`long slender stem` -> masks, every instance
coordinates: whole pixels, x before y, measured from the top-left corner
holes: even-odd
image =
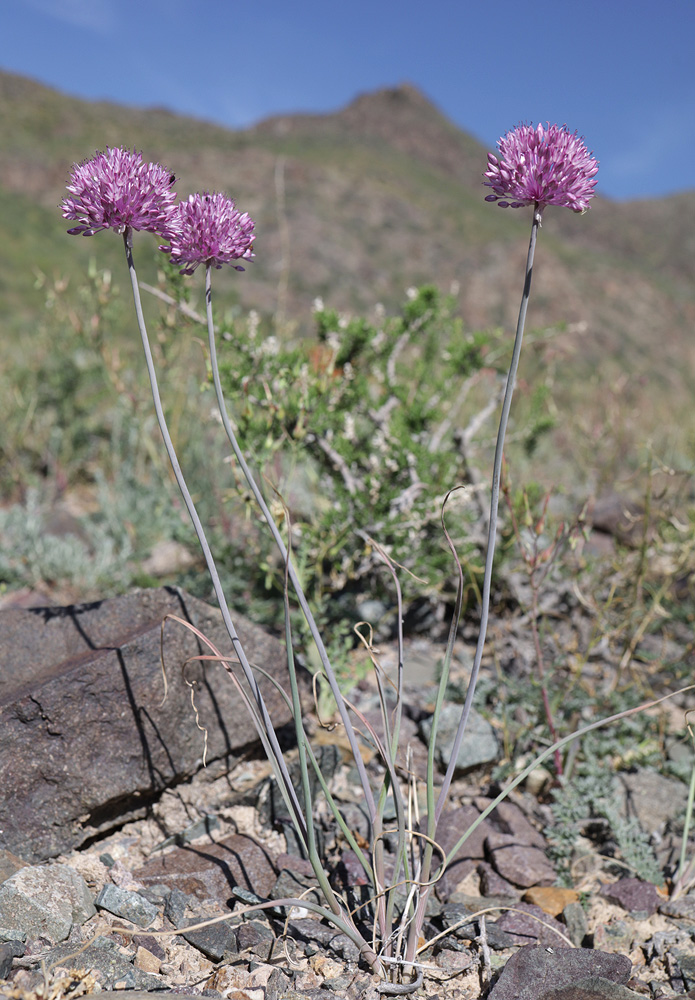
[[[683,889],[686,875],[686,861],[688,844],[688,840],[693,813],[693,808],[695,801],[695,759],[691,771],[689,790],[685,816],[685,820],[682,837],[682,842],[679,863],[675,880],[675,885],[678,891]],[[693,860],[690,861],[690,871],[692,874]]]
[[[205,297],[211,369],[221,419],[236,458],[279,548],[285,561],[286,575],[290,578],[317,645],[322,640],[293,567],[292,560],[273,517],[244,457],[229,419],[219,374],[212,307],[211,266],[206,267]],[[334,913],[345,914],[323,872],[316,846],[312,821],[312,803],[306,761],[307,738],[302,725],[302,715],[293,657],[289,620],[288,589],[285,585],[286,639],[292,696],[292,711],[295,723],[301,770],[302,785],[306,811],[305,821],[300,829],[304,836],[308,856],[325,897]],[[323,644],[319,648],[332,687],[339,709],[341,708],[347,734],[351,741],[355,763],[362,777],[362,784],[369,803],[371,797],[372,824],[377,823],[378,819],[369,781],[345,704],[334,677]],[[381,900],[378,905],[379,913],[383,911]]]
[[[214,386],[222,422],[236,459],[271,532],[285,563],[301,609],[309,628],[343,723],[370,815],[371,823],[375,822],[377,812],[376,805],[354,730],[321,636],[305,596],[292,562],[288,557],[287,548],[271,513],[240,448],[228,415],[219,375],[212,314],[210,274],[209,269],[206,278],[206,305],[208,320],[210,359]]]
[[[462,741],[471,710],[486,640],[494,556],[496,541],[500,486],[505,437],[516,379],[531,286],[533,263],[538,230],[541,224],[542,208],[537,203],[534,207],[531,232],[527,257],[523,290],[511,360],[502,407],[494,457],[487,548],[483,583],[481,617],[478,641],[466,697],[450,755],[450,759],[433,814],[428,815],[427,843],[425,848],[421,878],[423,884],[429,882],[433,851],[432,845],[436,840],[436,829],[447,799]],[[420,895],[414,927],[419,928],[424,920],[429,888],[424,888]],[[409,940],[406,959],[411,962],[414,958],[414,933]],[[434,727],[430,739],[436,739]]]
[[[486,640],[494,556],[495,552],[501,476],[504,444],[520,356],[531,285],[534,256],[538,230],[541,224],[541,208],[537,203],[534,208],[532,226],[527,258],[524,284],[512,356],[508,373],[498,432],[494,457],[487,547],[483,586],[480,628],[477,646],[463,710],[452,749],[450,760],[439,795],[435,812],[435,824],[439,820],[447,798],[461,744],[471,709]]]
[[[308,856],[318,882],[326,900],[334,913],[342,915],[344,911],[333,891],[322,865],[318,850],[313,821],[313,804],[310,780],[307,763],[307,750],[308,740],[303,726],[302,711],[293,648],[289,601],[288,566],[285,570],[284,600],[285,620],[285,637],[291,693],[291,710],[295,726],[305,818],[306,818],[306,843]],[[208,266],[208,277],[211,270]]]
[[[227,631],[264,723],[284,788],[286,801],[297,818],[297,825],[306,840],[306,830],[301,808],[287,768],[263,697],[232,620],[214,559],[201,522],[186,482],[172,441],[163,409],[140,297],[139,287],[132,254],[132,231],[128,228],[124,233],[124,243],[138,325],[141,336],[156,416],[175,478],[200,543]]]
[[[582,738],[593,731],[657,706],[668,700],[693,690],[695,686],[691,684],[676,691],[671,692],[657,699],[647,702],[592,723],[564,737],[545,749],[513,779],[506,786],[487,806],[450,849],[442,865],[443,870],[450,864],[464,843],[505,798],[539,766],[558,750]]]
[[[436,739],[441,712],[446,696],[455,641],[457,636],[463,602],[464,584],[463,570],[455,546],[447,529],[445,519],[445,507],[451,493],[448,493],[442,506],[442,529],[456,565],[458,579],[456,601],[450,624],[449,634],[434,709],[428,751],[426,787],[427,815],[428,819],[426,840],[420,875],[422,881],[428,880],[432,862],[434,835],[436,829],[435,818],[435,784],[434,779]],[[411,924],[406,950],[406,954],[412,961],[416,955],[420,936],[421,925],[418,921],[424,916],[426,901],[422,906],[419,897],[416,917]],[[422,879],[422,871],[426,872],[426,877]]]

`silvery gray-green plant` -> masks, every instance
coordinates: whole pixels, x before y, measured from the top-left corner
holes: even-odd
[[[532,222],[520,310],[495,449],[479,638],[468,690],[439,796],[435,796],[434,767],[438,723],[445,695],[462,602],[463,578],[453,544],[451,553],[459,569],[458,596],[434,712],[427,771],[427,817],[424,832],[409,828],[406,804],[396,770],[402,710],[403,648],[401,603],[396,571],[384,553],[398,597],[398,667],[395,687],[391,689],[377,667],[376,675],[383,731],[379,733],[343,696],[293,563],[292,555],[239,446],[220,382],[212,307],[212,270],[226,264],[242,271],[239,261],[253,258],[254,224],[222,194],[197,194],[176,205],[171,173],[128,150],[111,148],[74,168],[63,209],[64,216],[79,223],[69,232],[88,236],[107,228],[122,234],[156,415],[175,477],[199,539],[234,653],[230,658],[209,645],[211,659],[222,659],[248,706],[300,840],[310,860],[327,904],[324,908],[304,901],[300,904],[329,919],[358,945],[362,958],[383,978],[382,993],[414,990],[422,979],[418,964],[428,894],[462,843],[511,789],[520,783],[539,763],[574,738],[639,709],[598,722],[555,743],[524,769],[447,854],[435,863],[438,825],[445,807],[472,703],[485,645],[497,527],[502,458],[530,294],[535,247],[544,211],[549,204],[584,212],[594,192],[597,163],[577,135],[564,127],[523,125],[499,140],[499,157],[490,153],[485,183],[493,190],[487,199],[503,207],[532,207]],[[257,677],[257,669],[248,660],[227,603],[213,555],[181,469],[164,416],[152,354],[143,315],[133,257],[133,231],[154,231],[165,241],[160,248],[188,275],[203,264],[210,364],[221,420],[236,461],[275,541],[286,571],[285,614],[290,696],[301,771],[301,787],[298,791],[291,780]],[[370,850],[362,849],[344,820],[321,772],[303,724],[289,612],[292,591],[303,613],[351,749],[370,820]],[[315,839],[310,775],[312,768],[340,828],[361,863],[371,889],[372,933],[363,934],[364,913],[352,911],[329,883]],[[353,719],[367,732],[383,763],[384,779],[374,790],[361,756],[358,729]],[[386,879],[384,837],[395,838],[395,869]],[[395,826],[385,827],[387,796],[395,807]],[[294,900],[275,900],[271,905],[290,905]],[[244,684],[236,674],[232,663],[239,665]],[[412,980],[401,986],[404,975]]]
[[[406,960],[413,960],[416,951],[417,929],[423,925],[431,878],[431,866],[437,826],[445,806],[472,705],[486,639],[497,528],[504,444],[520,356],[531,287],[535,250],[543,212],[548,205],[570,208],[574,211],[584,212],[594,192],[598,164],[579,137],[564,127],[522,125],[499,139],[499,156],[489,154],[485,185],[493,189],[485,200],[496,202],[502,208],[532,207],[532,222],[519,315],[498,430],[493,466],[488,534],[479,635],[468,689],[450,756],[450,761],[436,803],[434,793],[434,754],[438,721],[447,685],[453,647],[454,621],[434,713],[428,763],[428,805],[427,840],[424,852],[422,879],[424,884],[410,936]],[[471,831],[465,832],[448,856],[452,858]]]

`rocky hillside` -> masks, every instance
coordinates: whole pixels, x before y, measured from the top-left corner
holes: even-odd
[[[311,303],[317,296],[340,309],[371,309],[378,302],[394,308],[412,284],[430,282],[457,289],[462,317],[470,327],[515,325],[530,219],[529,212],[505,211],[484,202],[482,179],[487,150],[445,118],[419,91],[406,85],[361,96],[344,109],[329,115],[283,115],[242,131],[233,131],[156,109],[140,110],[77,100],[20,77],[0,73],[0,248],[0,317],[7,331],[32,324],[41,304],[32,289],[32,263],[48,271],[83,265],[88,252],[108,262],[117,250],[105,237],[73,244],[73,253],[67,256],[63,222],[56,210],[71,163],[110,143],[133,146],[166,163],[176,174],[179,195],[195,189],[224,189],[258,220],[257,259],[242,278],[232,273],[226,279],[243,306],[278,316],[282,327],[309,332]],[[586,217],[551,208],[546,214],[538,255],[529,323],[536,328],[565,325],[539,360],[567,385],[562,394],[567,404],[605,400],[608,392],[637,419],[645,438],[674,420],[679,430],[679,449],[689,435],[695,367],[695,192],[662,199],[620,205],[598,196]],[[594,415],[594,424],[612,420],[609,410]]]

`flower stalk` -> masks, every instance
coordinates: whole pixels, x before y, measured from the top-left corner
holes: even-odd
[[[479,636],[468,689],[440,793],[435,797],[434,773],[436,740],[462,604],[463,580],[460,563],[444,524],[444,531],[459,569],[459,588],[433,719],[428,758],[426,833],[417,832],[408,819],[396,768],[402,705],[403,634],[401,598],[394,567],[384,553],[383,557],[395,580],[398,604],[398,677],[393,708],[378,666],[375,662],[383,735],[344,698],[291,557],[290,544],[285,542],[239,445],[224,399],[218,366],[212,306],[212,269],[226,265],[243,271],[240,262],[254,259],[254,222],[238,211],[233,201],[220,193],[195,194],[175,205],[172,174],[159,165],[142,161],[142,154],[113,148],[73,168],[62,215],[78,223],[68,232],[86,237],[108,228],[122,234],[137,317],[157,420],[176,481],[197,534],[227,631],[246,684],[233,677],[251,713],[271,763],[284,800],[329,908],[316,910],[348,934],[376,973],[399,978],[416,970],[428,895],[450,858],[446,858],[432,876],[438,824],[446,804],[474,698],[487,635],[505,438],[517,375],[531,287],[536,243],[545,207],[553,204],[583,213],[593,195],[598,165],[579,138],[562,126],[523,126],[499,139],[499,155],[489,154],[484,184],[492,190],[486,199],[503,207],[534,206],[519,315],[502,406],[494,456]],[[295,790],[258,682],[233,623],[216,564],[178,460],[164,414],[133,261],[132,234],[136,229],[154,232],[165,242],[160,247],[185,274],[192,275],[201,264],[205,266],[205,294],[210,366],[220,417],[233,453],[284,561],[285,571],[284,604],[290,695],[285,697],[294,718],[300,768],[300,791]],[[324,779],[304,729],[290,622],[290,585],[308,626],[349,743],[370,822],[369,859],[346,825]],[[335,892],[324,870],[314,834],[310,766],[315,771],[337,823],[356,852],[371,883],[374,939],[370,944],[357,928],[355,914]],[[352,717],[360,721],[379,754],[385,771],[377,795],[371,787]],[[385,879],[384,816],[388,793],[392,794],[396,815],[396,855],[391,884]],[[416,989],[421,981],[420,971],[410,985],[382,984],[381,992],[406,993]],[[404,886],[406,899],[401,915],[396,917],[398,887]],[[215,651],[207,659],[228,660]],[[559,749],[570,737],[555,743]]]
[[[211,549],[181,468],[168,427],[161,400],[156,372],[144,318],[132,250],[132,230],[126,226],[123,237],[137,321],[141,337],[156,416],[167,454],[179,489],[199,540],[225,625],[235,653],[238,658],[267,733],[272,750],[280,786],[291,814],[295,817],[300,836],[306,841],[306,822],[261,692],[234,625]]]
[[[287,577],[291,580],[307,620],[317,640],[321,643],[321,637],[305,598],[291,561],[290,554],[272,515],[241,450],[229,417],[222,389],[217,358],[215,331],[212,307],[211,263],[206,265],[205,294],[209,352],[212,376],[221,420],[237,461],[280,550],[285,563]],[[344,909],[339,903],[326,877],[318,854],[311,817],[313,812],[307,764],[307,737],[302,724],[302,710],[299,694],[289,621],[288,588],[285,587],[285,600],[286,639],[292,708],[298,746],[302,786],[305,808],[302,826],[307,854],[326,899],[335,914],[344,916]],[[356,736],[335,678],[332,678],[347,721],[346,732],[354,739],[355,751],[362,765],[363,788],[371,793],[371,787],[360,755]],[[324,648],[323,652],[329,667],[330,663]]]
[[[434,809],[430,808],[433,801],[433,765],[437,734],[437,724],[448,681],[448,668],[442,672],[430,738],[428,761],[428,806],[427,841],[425,845],[421,879],[423,885],[418,904],[418,910],[408,942],[407,961],[415,960],[419,931],[423,923],[430,887],[431,868],[437,827],[446,803],[473,702],[487,636],[492,576],[497,533],[500,488],[505,438],[516,380],[530,293],[537,236],[542,218],[540,205],[534,205],[531,232],[527,256],[523,289],[512,355],[507,377],[494,455],[486,556],[482,592],[481,618],[475,655],[462,712],[451,750],[449,762]]]

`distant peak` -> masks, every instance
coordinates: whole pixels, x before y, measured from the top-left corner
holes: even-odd
[[[437,115],[441,117],[441,113],[432,101],[420,90],[414,85],[407,81],[396,86],[383,88],[373,91],[360,94],[339,113],[347,118],[356,117],[380,117],[385,114],[392,118],[424,113],[428,116]]]
[[[270,131],[280,135],[317,128],[321,129],[332,124],[361,133],[383,133],[396,125],[401,128],[406,128],[426,118],[432,121],[443,121],[444,117],[435,104],[414,85],[407,81],[397,85],[359,94],[346,105],[336,111],[319,113],[303,112],[273,116],[257,124],[252,130]]]
[[[383,88],[358,95],[347,107],[351,107],[362,104],[383,104],[398,105],[425,108],[431,111],[435,106],[418,87],[407,81],[395,86]]]
[[[375,143],[421,161],[451,177],[473,176],[477,185],[485,160],[485,150],[445,116],[433,102],[411,83],[404,82],[398,85],[360,94],[339,111],[321,114],[298,114],[277,116],[260,123],[251,131],[271,133],[280,138],[305,135],[322,136],[327,140],[340,136],[358,141],[366,140],[374,149]]]

